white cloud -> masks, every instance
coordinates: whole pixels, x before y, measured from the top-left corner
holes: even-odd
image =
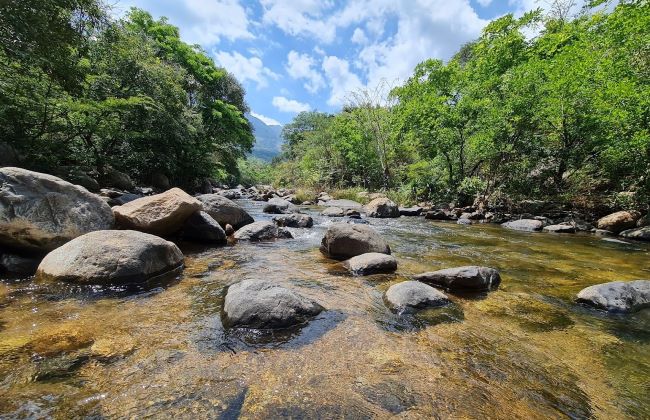
[[[363,86],[362,82],[357,75],[350,71],[349,65],[348,61],[335,56],[328,56],[323,61],[322,67],[331,89],[330,97],[327,101],[328,105],[333,106],[338,106],[343,105],[349,92],[357,90]]]
[[[359,44],[364,44],[368,42],[368,40],[366,36],[364,31],[360,28],[356,28],[353,33],[351,40],[353,42]]]
[[[280,96],[277,96],[272,99],[272,104],[279,110],[283,112],[292,113],[297,113],[305,111],[309,111],[311,108],[308,104],[302,103],[295,100]]]
[[[325,82],[321,74],[314,68],[316,64],[316,60],[307,54],[301,54],[293,50],[288,53],[286,71],[293,79],[302,79],[306,80],[304,85],[305,89],[311,93],[315,93],[325,86]]]
[[[286,33],[295,36],[307,35],[321,39],[326,42],[332,42],[336,33],[336,27],[326,21],[324,17],[327,11],[333,6],[333,2],[326,0],[261,0],[261,4],[263,8],[263,22],[274,24]]]
[[[222,51],[214,52],[214,58],[217,64],[225,68],[237,78],[242,83],[248,80],[255,82],[258,89],[268,86],[268,79],[278,80],[280,76],[264,66],[262,60],[258,57],[253,56],[248,58],[237,52],[230,53]]]
[[[276,120],[270,117],[265,116],[261,114],[256,113],[252,111],[251,110],[250,115],[251,115],[265,123],[265,124],[270,126],[275,125],[281,126],[282,124]]]
[[[477,0],[477,1],[482,7],[486,7],[490,5],[492,2],[492,0]]]

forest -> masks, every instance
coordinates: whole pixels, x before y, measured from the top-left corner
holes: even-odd
[[[612,10],[604,1],[593,1],[577,16],[570,16],[559,1],[547,14],[538,9],[519,18],[509,14],[491,22],[476,41],[464,45],[448,62],[432,59],[420,63],[406,82],[397,86],[387,82],[377,87],[350,93],[347,107],[335,115],[318,112],[303,112],[284,128],[284,153],[270,168],[250,164],[245,173],[281,185],[320,189],[356,189],[390,191],[402,202],[453,200],[469,205],[477,195],[488,196],[494,201],[505,199],[548,199],[580,206],[647,207],[650,190],[650,2],[642,0],[622,1]]]

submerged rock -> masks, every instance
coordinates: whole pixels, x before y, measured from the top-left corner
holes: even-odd
[[[53,176],[18,168],[6,167],[0,169],[0,244],[10,248],[42,252],[51,250],[76,237],[92,231],[112,228],[114,220],[110,207],[99,197],[80,187]]]
[[[343,217],[345,213],[344,212],[343,208],[337,207],[328,207],[321,212],[321,215],[328,217]]]
[[[281,238],[291,238],[293,237],[289,231],[278,227],[274,223],[267,221],[259,221],[245,226],[235,232],[234,237],[239,240],[259,241],[270,240]]]
[[[617,281],[590,286],[580,291],[577,296],[577,301],[601,309],[611,312],[635,312],[645,308],[650,307],[650,280],[638,280],[626,282]]]
[[[420,274],[413,276],[414,279],[423,282],[428,283],[451,290],[463,290],[486,291],[495,288],[499,285],[501,280],[499,272],[494,268],[475,266],[464,266],[451,268],[430,272]]]
[[[295,214],[277,216],[272,219],[278,226],[283,227],[306,228],[311,228],[313,225],[313,218],[309,215],[294,213]]]
[[[90,346],[93,342],[93,337],[84,329],[80,326],[64,324],[47,330],[48,331],[41,330],[34,339],[24,346],[30,351],[40,355],[49,357],[81,349]]]
[[[400,212],[398,206],[394,202],[389,199],[384,197],[380,197],[373,200],[366,205],[365,208],[366,215],[369,217],[378,218],[396,218],[400,216]]]
[[[397,268],[397,261],[393,256],[382,253],[371,252],[359,255],[347,260],[344,264],[350,271],[353,275],[365,275],[385,273],[393,273]]]
[[[362,254],[374,252],[386,254],[391,254],[390,248],[386,241],[372,228],[366,225],[337,223],[329,227],[321,242],[320,251],[331,258],[342,260],[354,257]]]
[[[120,206],[115,206],[113,210],[117,223],[122,227],[161,236],[170,235],[180,230],[191,215],[201,209],[201,203],[179,188],[172,188],[164,193],[143,197]]]
[[[626,230],[620,233],[620,236],[629,239],[634,239],[646,241],[650,241],[650,226],[646,226],[638,228]]]
[[[634,228],[637,222],[640,217],[640,213],[633,211],[619,211],[606,216],[598,220],[597,224],[597,228],[613,232],[617,234],[625,230]]]
[[[416,309],[430,307],[442,306],[451,303],[445,294],[434,288],[418,281],[406,281],[391,286],[385,294],[385,299],[391,307],[399,311],[403,311],[411,309]]]
[[[246,225],[254,222],[253,218],[242,208],[237,204],[230,200],[218,194],[204,194],[196,197],[202,204],[203,211],[207,213],[223,227],[229,224],[236,230]]]
[[[556,233],[575,233],[577,229],[573,226],[569,224],[558,224],[556,225],[550,225],[543,228],[544,233],[545,232]]]
[[[151,278],[163,275],[173,275],[183,267],[183,255],[176,245],[156,236],[132,230],[116,230],[114,231],[96,231],[81,236],[50,252],[39,265],[37,275],[47,279],[66,281],[74,283],[108,285],[134,283],[141,283]]]
[[[191,215],[186,221],[182,230],[182,237],[187,240],[192,241],[220,244],[225,244],[227,241],[226,233],[218,223],[208,214],[202,211],[198,211]]]
[[[224,324],[228,327],[243,327],[263,329],[272,329],[285,328],[304,323],[325,309],[316,302],[293,291],[267,280],[256,280],[248,279],[232,285],[228,289],[224,304]]]
[[[297,213],[298,211],[297,207],[288,201],[280,198],[273,198],[268,201],[268,203],[264,206],[263,211],[264,213],[279,214],[284,214]]]
[[[504,223],[500,226],[502,226],[509,229],[523,231],[539,231],[543,229],[544,223],[543,221],[532,219],[521,219]]]

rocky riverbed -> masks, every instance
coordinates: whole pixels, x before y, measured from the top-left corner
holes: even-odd
[[[202,219],[191,224],[193,234],[163,239],[149,238],[150,234],[107,235],[93,262],[114,268],[109,274],[157,273],[162,269],[120,257],[129,266],[113,265],[105,250],[114,245],[156,259],[161,252],[171,275],[150,278],[138,284],[99,284],[53,279],[49,276],[5,275],[0,284],[0,411],[6,417],[138,417],[156,415],[236,418],[315,417],[485,417],[539,418],[544,417],[649,418],[648,381],[650,374],[650,311],[641,305],[623,313],[630,296],[643,299],[645,288],[635,289],[629,281],[650,278],[650,244],[577,232],[571,235],[513,230],[494,224],[464,225],[421,217],[367,218],[350,211],[350,203],[339,203],[344,216],[322,216],[323,206],[296,206],[303,216],[283,217],[284,203],[274,202],[273,213],[264,213],[267,202],[232,197],[240,211],[217,198],[202,196]],[[53,254],[71,271],[80,261],[64,256],[98,250],[78,238],[67,242],[68,253]],[[133,206],[124,209],[133,227],[158,230],[155,220],[144,219]],[[340,249],[374,253],[347,262]],[[264,308],[270,301],[284,304],[268,306],[263,318],[248,308],[251,303]],[[622,279],[625,289],[612,285],[596,290],[587,287]],[[170,219],[184,231],[190,228],[169,208]],[[195,200],[181,196],[182,206],[198,210]],[[223,246],[226,224],[243,234],[231,233]],[[583,300],[610,303],[611,312]],[[178,272],[178,250],[184,255],[184,270]],[[197,232],[208,232],[207,241],[196,241]],[[379,207],[373,211],[394,216],[393,210]],[[105,275],[94,269],[87,279]],[[394,288],[416,278],[422,281]]]

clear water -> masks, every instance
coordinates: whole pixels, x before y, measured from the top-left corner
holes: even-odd
[[[650,278],[650,244],[617,244],[593,236],[514,232],[490,225],[463,226],[414,218],[369,221],[387,238],[400,264],[397,274],[357,278],[348,276],[337,262],[324,259],[317,248],[330,219],[319,218],[313,208],[316,224],[313,229],[293,229],[296,239],[210,248],[182,244],[187,266],[182,277],[168,284],[151,285],[141,290],[102,290],[28,279],[0,281],[0,413],[9,418],[134,417],[260,418],[279,417],[308,418],[383,418],[391,416],[449,418],[540,418],[544,417],[601,418],[650,418],[650,309],[630,315],[609,315],[574,304],[573,298],[582,287],[608,281]],[[220,322],[225,287],[244,278],[273,279],[319,301],[328,310],[301,329],[270,334],[253,331],[226,331]],[[382,297],[387,288],[414,273],[467,264],[491,266],[500,269],[503,280],[499,290],[483,296],[450,296],[454,304],[404,318],[386,309]],[[270,217],[261,213],[262,203],[242,201],[258,221]]]

